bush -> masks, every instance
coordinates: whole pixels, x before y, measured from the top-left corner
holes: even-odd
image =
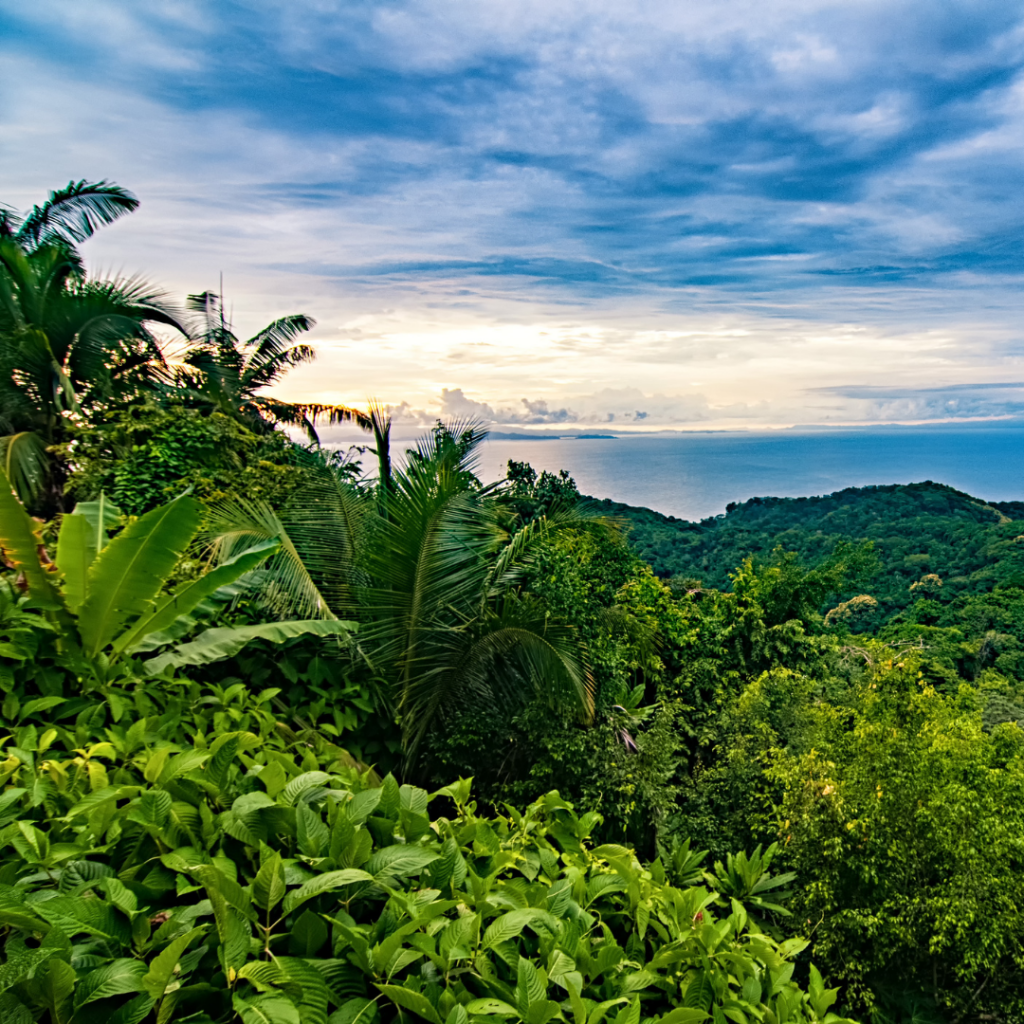
[[[0,742],[0,920],[7,934],[0,972],[0,1020],[75,1024],[242,1020],[246,1024],[361,1024],[414,1019],[462,1024],[494,1017],[543,1024],[555,1018],[577,1024],[716,1021],[830,1021],[834,997],[812,967],[806,992],[791,979],[803,940],[779,941],[761,931],[738,900],[725,901],[703,886],[669,886],[659,860],[644,869],[627,847],[589,845],[598,814],[578,815],[556,792],[504,817],[479,816],[466,779],[433,793],[375,776],[315,733],[295,734],[268,712],[272,690],[253,698],[240,683],[225,690],[170,684],[165,696],[139,688],[115,703],[133,710],[114,722],[111,705],[97,702],[68,723],[37,707]]]
[[[310,477],[301,448],[280,431],[257,435],[222,414],[206,415],[179,405],[163,407],[141,404],[105,413],[98,423],[82,428],[62,452],[73,468],[66,490],[78,500],[92,499],[103,492],[129,515],[138,515],[167,501],[187,489],[207,504],[240,494],[281,506],[296,490],[308,484]]]

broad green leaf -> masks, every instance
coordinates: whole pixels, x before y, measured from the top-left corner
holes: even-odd
[[[290,781],[286,786],[281,797],[282,802],[288,805],[294,804],[299,797],[309,789],[323,786],[333,777],[323,771],[312,771],[303,773]]]
[[[86,652],[93,657],[110,643],[129,619],[146,613],[201,525],[203,506],[191,497],[183,496],[167,504],[150,511],[128,526],[104,548],[90,567],[87,583],[87,594],[79,612],[79,628]]]
[[[148,971],[142,979],[143,988],[153,1000],[160,1000],[174,976],[175,969],[185,951],[193,940],[208,931],[205,925],[190,930],[185,934],[175,939],[159,954],[150,962]]]
[[[268,911],[272,910],[284,897],[286,893],[285,873],[282,859],[279,853],[275,851],[261,866],[252,884],[253,899],[257,906]]]
[[[122,511],[102,493],[97,500],[88,502],[79,502],[73,510],[73,514],[85,518],[89,525],[91,533],[91,544],[94,554],[101,552],[108,542],[108,531],[116,527],[122,517]]]
[[[284,956],[277,959],[277,963],[282,968],[291,984],[297,985],[301,992],[299,999],[299,1013],[302,1024],[327,1024],[327,1012],[329,1000],[328,988],[322,975],[313,964],[302,958]]]
[[[260,995],[248,1001],[235,993],[232,1004],[236,1013],[240,1015],[244,1024],[302,1024],[298,1007],[286,995]]]
[[[701,1024],[701,1022],[708,1019],[710,1014],[705,1011],[690,1007],[679,1007],[669,1012],[658,1020],[658,1024]]]
[[[345,1001],[329,1018],[329,1024],[371,1024],[377,1017],[377,1003],[364,997],[355,997]]]
[[[338,889],[346,885],[356,883],[374,883],[374,876],[362,870],[349,868],[325,873],[309,881],[296,890],[289,892],[285,899],[284,907],[286,914],[291,912],[308,900],[323,893]]]
[[[146,965],[140,961],[129,959],[117,959],[111,962],[95,968],[81,977],[75,992],[74,1004],[76,1011],[90,1002],[128,993],[138,993],[143,991],[143,979],[146,974]]]
[[[526,958],[520,956],[518,961],[517,974],[516,995],[518,1007],[521,1015],[526,1016],[530,1007],[545,1000],[546,996],[546,987],[545,980],[540,970]]]
[[[372,855],[366,866],[366,870],[375,876],[405,876],[417,874],[441,856],[441,850],[401,844],[395,844],[379,850]]]
[[[67,698],[56,696],[48,696],[34,699],[23,705],[19,711],[17,716],[19,721],[23,721],[30,716],[39,712],[48,710],[61,704],[66,702]]]
[[[70,965],[59,959],[53,958],[37,974],[35,992],[50,1014],[54,1024],[66,1024],[71,1015],[70,1001],[77,981],[77,973]]]
[[[76,613],[86,597],[86,584],[88,570],[96,556],[95,535],[91,530],[88,520],[83,515],[67,514],[61,518],[55,562],[63,577],[63,595],[69,609]]]
[[[298,844],[301,851],[305,856],[314,858],[323,856],[326,852],[329,841],[329,831],[319,812],[307,804],[300,804],[296,811],[296,824]]]
[[[408,1010],[433,1024],[442,1024],[441,1018],[431,1001],[423,993],[416,992],[399,985],[379,985],[375,986],[388,998],[399,1007]]]
[[[329,936],[327,925],[322,917],[307,908],[296,918],[289,935],[289,951],[293,956],[306,958],[313,957],[324,945],[327,941]]]
[[[0,469],[0,546],[6,559],[16,571],[24,574],[31,594],[38,606],[50,610],[62,610],[64,605],[49,573],[43,568],[38,555],[38,540],[35,535],[32,521],[14,494],[11,484],[6,475]]]
[[[140,1024],[150,1013],[153,1008],[154,1002],[147,994],[143,993],[119,1007],[110,1017],[102,1018],[109,1024]]]
[[[152,613],[141,618],[117,637],[113,644],[114,651],[118,653],[132,650],[146,635],[169,628],[180,616],[189,614],[204,600],[223,586],[230,584],[255,567],[276,551],[279,546],[278,541],[268,541],[255,546],[212,569],[197,579],[183,583],[171,594],[158,601]]]
[[[28,932],[41,932],[46,933],[50,928],[49,922],[44,921],[33,912],[32,908],[26,906],[12,888],[4,887],[0,891],[0,926],[14,928]]]
[[[714,987],[710,978],[705,971],[701,971],[694,975],[687,987],[683,997],[683,1002],[685,1007],[707,1010],[711,1005],[714,998]]]
[[[509,1016],[519,1016],[518,1011],[508,1003],[492,998],[480,998],[467,1003],[465,1009],[469,1014]]]
[[[235,628],[223,627],[206,630],[192,642],[180,645],[172,650],[145,662],[145,670],[151,674],[157,674],[168,668],[207,664],[233,656],[254,640],[261,639],[276,643],[281,643],[299,636],[343,637],[355,631],[356,623],[336,620],[300,620],[287,622],[271,623]]]
[[[22,942],[17,944],[8,941],[5,950],[6,962],[0,965],[0,995],[16,985],[32,977],[38,969],[50,959],[59,954],[60,950],[55,948],[25,948]]]
[[[484,933],[483,942],[484,948],[492,948],[521,934],[522,930],[538,916],[538,912],[532,908],[509,912],[494,920]]]

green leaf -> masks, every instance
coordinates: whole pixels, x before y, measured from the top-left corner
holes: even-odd
[[[23,573],[31,594],[38,606],[50,610],[64,610],[64,604],[48,572],[43,567],[38,556],[38,541],[34,533],[32,521],[14,494],[9,480],[4,472],[0,469],[0,548],[15,571]]]
[[[79,502],[73,510],[73,514],[85,518],[89,525],[91,533],[91,543],[94,553],[101,552],[108,542],[108,531],[116,527],[122,517],[122,511],[101,492],[98,500],[87,502]]]
[[[299,1001],[299,1011],[302,1024],[327,1024],[327,1013],[329,998],[327,985],[322,975],[313,965],[304,959],[293,957],[278,957],[277,962],[285,972],[289,982],[297,985],[301,993]]]
[[[709,1008],[714,998],[714,988],[711,980],[706,972],[702,971],[694,975],[687,987],[683,999],[684,1006],[704,1010]]]
[[[257,906],[268,911],[272,910],[284,897],[286,893],[285,875],[283,861],[279,853],[275,851],[261,866],[252,884],[253,899]]]
[[[366,865],[366,870],[375,876],[407,876],[417,874],[441,856],[441,850],[400,844],[395,844],[376,851]]]
[[[143,991],[143,979],[146,974],[146,965],[140,961],[125,958],[116,960],[94,969],[80,978],[75,994],[74,1004],[76,1011],[88,1003],[113,996]]]
[[[175,939],[159,954],[150,962],[148,971],[142,979],[144,989],[153,1000],[160,1000],[174,976],[174,970],[185,951],[194,939],[208,931],[205,925],[190,930],[185,934]]]
[[[183,583],[171,594],[158,601],[153,612],[124,631],[113,643],[114,652],[130,652],[149,634],[167,629],[181,616],[189,614],[204,600],[223,586],[233,583],[243,575],[253,569],[278,549],[278,541],[268,541],[257,545],[224,562],[197,579]]]
[[[287,805],[293,805],[300,796],[309,789],[320,787],[331,780],[332,776],[322,771],[313,771],[303,773],[290,781],[285,787],[281,799]]]
[[[157,674],[168,668],[207,664],[233,656],[253,640],[260,639],[276,643],[281,643],[299,636],[342,637],[355,631],[357,623],[337,620],[301,620],[295,621],[263,624],[243,627],[223,627],[206,630],[192,642],[181,645],[166,653],[145,662],[145,670],[151,674]]]
[[[525,1018],[531,1006],[546,1000],[546,985],[543,977],[538,968],[525,958],[520,956],[518,961],[517,974],[516,997],[520,1014]]]
[[[289,937],[289,950],[294,956],[307,958],[312,957],[324,946],[328,938],[328,930],[323,918],[306,908],[298,917],[291,929]]]
[[[76,613],[86,597],[87,572],[96,555],[95,535],[87,519],[83,515],[67,514],[61,518],[56,555],[56,564],[64,579],[63,592],[65,601],[69,609]]]
[[[531,923],[538,915],[538,911],[531,909],[523,909],[509,912],[494,920],[484,933],[483,942],[484,948],[493,948],[503,942],[507,941],[520,935],[524,927]]]
[[[148,1016],[155,1002],[146,994],[140,994],[117,1009],[109,1018],[104,1016],[103,1020],[111,1024],[140,1024]]]
[[[260,995],[251,1000],[247,1000],[237,994],[233,995],[233,1007],[245,1024],[302,1024],[298,1009],[290,999],[283,995]]]
[[[87,596],[79,611],[79,627],[87,654],[94,656],[111,642],[128,619],[145,613],[172,572],[198,530],[202,520],[203,506],[191,497],[183,496],[142,516],[128,526],[104,548],[90,567],[87,584]]]
[[[56,696],[40,697],[29,701],[21,707],[17,717],[19,722],[23,721],[30,716],[39,712],[47,710],[66,702],[66,698]]]
[[[356,997],[347,1000],[328,1018],[328,1024],[372,1024],[377,1016],[377,1003],[364,997]]]
[[[35,904],[34,911],[69,936],[85,932],[98,937],[110,940],[122,946],[130,946],[133,939],[129,923],[123,915],[108,903],[98,898],[84,899],[59,896]]]
[[[669,1012],[658,1020],[658,1024],[697,1024],[709,1018],[710,1014],[703,1010],[689,1007],[679,1007]]]
[[[440,1017],[431,1001],[423,994],[398,985],[383,985],[377,984],[377,988],[396,1005],[421,1017],[433,1024],[443,1024]]]
[[[373,883],[376,879],[365,871],[358,869],[349,868],[325,873],[309,881],[296,890],[289,892],[285,899],[284,908],[286,913],[290,913],[305,902],[323,893],[335,890],[349,884],[358,883]]]
[[[65,1024],[70,1016],[71,1008],[68,1004],[73,994],[77,979],[76,971],[61,959],[51,959],[44,969],[38,972],[35,989],[39,999],[49,1012],[54,1024]]]
[[[302,853],[308,857],[315,858],[322,856],[326,851],[329,840],[329,830],[318,812],[307,804],[300,804],[296,811],[296,825],[298,844]]]
[[[33,977],[36,971],[51,958],[59,954],[61,950],[54,948],[42,948],[28,949],[24,947],[23,943],[15,944],[8,942],[5,952],[7,958],[6,962],[0,965],[0,995],[17,984]]]
[[[482,1015],[519,1016],[518,1011],[507,1003],[494,998],[482,998],[474,1000],[465,1005],[465,1009],[469,1014]]]

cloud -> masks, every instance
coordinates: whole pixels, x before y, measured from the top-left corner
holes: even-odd
[[[923,0],[732,0],[631,4],[602,0],[456,5],[414,0],[277,0],[262,4],[165,0],[130,6],[114,0],[0,0],[0,169],[6,201],[25,207],[71,177],[115,178],[141,195],[142,210],[87,244],[92,264],[141,270],[180,293],[214,285],[223,271],[243,332],[300,308],[317,317],[323,358],[314,375],[298,376],[307,390],[381,394],[413,419],[451,407],[509,425],[795,422],[915,407],[964,415],[999,403],[979,396],[852,396],[820,389],[867,379],[842,337],[847,328],[869,332],[862,355],[877,378],[937,386],[951,374],[1016,373],[1024,211],[1019,199],[1024,151],[1024,12],[999,0],[940,5]],[[551,348],[505,346],[520,327],[551,331]],[[727,315],[743,321],[743,337],[705,330],[709,318]],[[701,406],[678,370],[685,362],[707,386]]]

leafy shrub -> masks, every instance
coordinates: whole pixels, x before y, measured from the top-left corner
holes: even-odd
[[[791,731],[786,746],[766,753],[767,773],[775,788],[765,797],[786,850],[787,863],[797,871],[802,884],[793,904],[801,919],[816,922],[814,956],[828,966],[832,978],[847,982],[849,996],[868,1005],[891,1004],[890,993],[917,993],[962,1019],[986,1015],[1017,1020],[1023,1011],[1024,887],[1020,867],[1024,838],[1024,732],[1012,721],[985,731],[981,711],[984,695],[963,683],[955,694],[943,694],[931,686],[915,654],[872,649],[877,666],[842,698],[828,704],[806,691],[794,698],[802,735]]]
[[[415,1019],[459,1024],[496,1018],[540,1024],[556,1019],[582,1024],[664,1022],[837,1021],[829,1009],[835,999],[812,967],[806,992],[791,977],[804,940],[778,941],[758,928],[742,903],[700,886],[673,888],[659,860],[644,869],[627,847],[589,845],[598,814],[579,815],[555,793],[501,817],[479,816],[466,779],[432,794],[386,777],[382,783],[317,734],[295,735],[268,712],[272,691],[254,698],[239,684],[224,691],[166,684],[172,694],[161,707],[144,688],[133,693],[134,715],[107,723],[108,705],[98,704],[75,719],[23,723],[0,740],[0,922],[7,933],[0,973],[0,1018],[13,1024],[38,1020],[53,1024],[242,1021],[246,1024],[359,1024]]]
[[[84,428],[61,450],[73,469],[66,489],[78,499],[92,499],[104,491],[129,514],[137,515],[163,503],[190,487],[198,498],[211,503],[240,493],[278,506],[309,481],[309,472],[302,465],[302,450],[280,432],[257,435],[221,413],[206,414],[175,404],[162,408],[146,403],[101,414],[98,422]]]

